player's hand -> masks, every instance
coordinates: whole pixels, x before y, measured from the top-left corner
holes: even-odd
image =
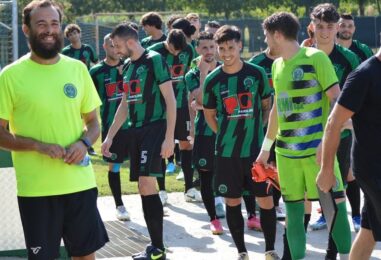
[[[319,172],[317,177],[316,180],[317,185],[320,189],[321,190],[326,193],[330,191],[336,184],[336,177],[335,177],[333,169],[331,169],[327,170],[322,168]]]
[[[266,169],[270,167],[270,165],[268,163],[269,158],[270,154],[270,151],[265,151],[261,150],[256,160],[254,161],[261,164],[263,164]]]
[[[205,61],[203,57],[202,56],[199,62],[198,67],[200,71],[201,74],[207,74],[210,68],[210,64]]]
[[[162,144],[161,148],[161,152],[160,154],[162,158],[166,159],[170,157],[173,154],[174,150],[175,143],[173,138],[165,138]]]
[[[64,162],[68,164],[79,164],[83,159],[85,156],[87,152],[87,148],[86,145],[83,144],[82,141],[79,141],[75,143],[66,148],[66,154],[64,158]]]
[[[351,130],[353,130],[353,126],[352,121],[351,119],[348,119],[344,124],[341,130],[342,130],[342,131],[346,129]]]
[[[101,147],[101,153],[106,157],[111,157],[112,155],[112,154],[109,150],[112,144],[113,140],[107,137],[106,138],[102,144]]]
[[[60,159],[64,157],[66,153],[66,152],[65,148],[61,146],[56,144],[38,143],[37,148],[37,152],[47,155],[51,158],[54,159]]]
[[[316,163],[320,166],[321,166],[322,154],[322,143],[321,141],[317,148],[316,153]]]

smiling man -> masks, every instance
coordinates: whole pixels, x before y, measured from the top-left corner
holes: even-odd
[[[59,54],[63,45],[63,35],[61,29],[62,11],[53,1],[32,1],[23,9],[23,30],[32,51],[5,68],[0,75],[0,147],[11,150],[17,179],[18,201],[28,255],[28,259],[56,259],[59,255],[61,237],[72,259],[95,260],[95,251],[101,248],[108,240],[107,234],[96,205],[97,191],[94,173],[91,165],[85,166],[78,165],[85,156],[88,147],[96,141],[100,132],[96,109],[101,105],[93,83],[85,65],[80,62]],[[9,123],[10,131],[6,130]]]
[[[352,39],[356,29],[354,19],[351,14],[343,14],[340,15],[338,31],[337,38],[337,43],[342,46],[349,49],[353,52],[360,58],[362,63],[364,61],[373,55],[372,49],[365,44],[358,41],[359,40]]]
[[[244,221],[241,210],[242,193],[246,191],[257,196],[260,207],[261,222],[266,244],[266,260],[280,259],[274,250],[276,226],[276,214],[271,195],[267,191],[267,183],[254,183],[251,178],[251,172],[252,164],[259,152],[263,139],[263,122],[267,118],[262,118],[270,108],[270,99],[272,91],[269,85],[265,72],[261,67],[241,61],[240,53],[242,48],[241,33],[236,26],[224,26],[218,29],[214,37],[218,46],[218,52],[223,64],[207,75],[203,88],[203,102],[205,118],[210,128],[216,133],[215,154],[215,172],[214,187],[216,194],[225,198],[227,223],[238,251],[240,259],[244,260],[249,259],[244,240]]]

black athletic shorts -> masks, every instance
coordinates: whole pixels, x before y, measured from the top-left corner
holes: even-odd
[[[272,195],[272,188],[268,186],[268,183],[264,182],[257,183],[252,180],[251,170],[253,166],[254,158],[232,158],[215,156],[215,161],[214,188],[216,195],[229,198],[241,198],[244,191],[246,196],[246,194],[254,195],[257,197],[266,197]]]
[[[188,106],[183,108],[178,108],[176,114],[176,122],[174,136],[175,139],[181,141],[188,141],[187,137],[189,136],[190,132],[190,118]]]
[[[341,139],[340,142],[337,153],[337,158],[339,165],[341,175],[344,187],[346,187],[347,183],[347,178],[349,171],[351,163],[351,156],[352,138],[352,134],[350,134],[350,135]]]
[[[109,240],[106,230],[98,211],[97,206],[97,198],[98,192],[96,188],[70,194],[39,197],[18,197],[19,208],[29,260],[49,260],[58,258],[61,239],[62,237],[66,248],[70,256],[86,256],[96,251],[105,245]]]
[[[120,129],[115,136],[113,140],[113,142],[110,148],[110,152],[114,154],[116,154],[116,158],[113,160],[112,158],[103,156],[103,160],[110,163],[122,163],[128,159],[128,143],[131,138],[130,139],[129,133],[130,133],[129,129]],[[108,131],[108,128],[107,131],[103,131],[102,134],[102,142],[103,142],[107,135]]]
[[[140,176],[163,177],[162,162],[161,151],[161,147],[165,137],[166,127],[166,120],[161,120],[150,123],[138,128],[130,128],[130,137],[131,139],[129,143],[130,167],[130,181],[138,181]]]
[[[214,169],[214,162],[215,154],[214,156],[215,146],[215,134],[211,136],[196,135],[195,137],[193,149],[193,163],[194,167],[198,170],[202,170],[213,171]]]
[[[356,180],[364,194],[364,205],[362,211],[361,222],[361,226],[372,231],[375,241],[381,241],[381,177],[373,176],[360,176],[356,173]]]

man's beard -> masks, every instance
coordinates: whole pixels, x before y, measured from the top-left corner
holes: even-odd
[[[347,36],[341,33],[337,33],[339,34],[337,35],[339,39],[345,40],[349,40],[352,39],[352,35]]]
[[[62,33],[58,34],[51,34],[55,41],[54,44],[48,45],[47,45],[42,42],[42,39],[47,36],[46,34],[42,34],[38,35],[35,33],[31,31],[30,35],[29,36],[29,41],[31,50],[39,57],[45,59],[51,59],[55,57],[59,53],[60,53],[63,47],[63,41],[64,43],[63,35]]]

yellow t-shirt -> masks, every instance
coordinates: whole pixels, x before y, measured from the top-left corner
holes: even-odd
[[[9,121],[10,130],[13,134],[25,137],[29,137],[45,143],[57,144],[66,147],[78,140],[83,133],[84,125],[81,114],[90,112],[99,107],[101,103],[86,66],[78,61],[60,54],[60,59],[55,65],[41,65],[31,60],[29,53],[2,70],[0,74],[0,118]],[[95,176],[91,165],[86,167],[66,164],[62,159],[52,159],[48,156],[40,153],[29,152],[12,152],[12,156],[17,178],[18,195],[29,197],[68,194],[96,187]]]

